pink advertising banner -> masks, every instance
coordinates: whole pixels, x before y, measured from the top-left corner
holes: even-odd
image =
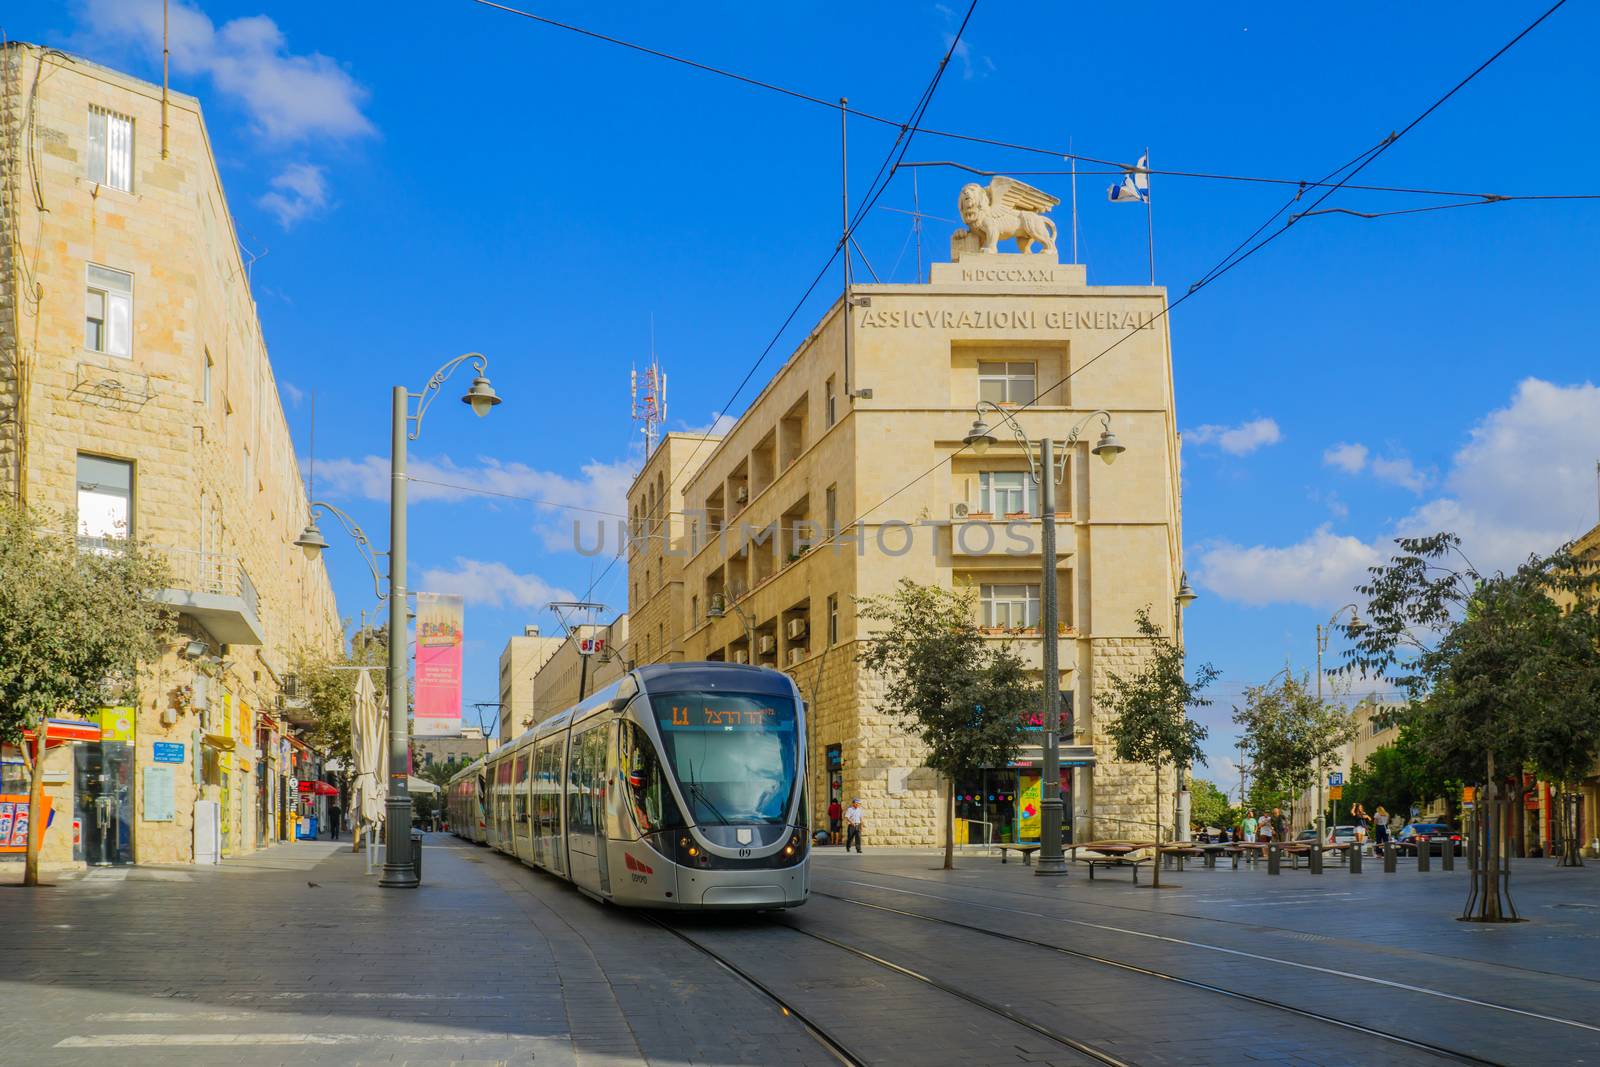
[[[416,674],[413,733],[416,737],[458,735],[461,729],[462,650],[463,636],[463,597],[454,595],[418,592],[417,597],[416,642]]]

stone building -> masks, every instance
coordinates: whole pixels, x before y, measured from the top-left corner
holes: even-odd
[[[291,545],[309,512],[295,453],[207,130],[196,99],[136,79],[59,51],[11,42],[0,53],[0,231],[0,491],[72,522],[86,550],[114,551],[117,539],[133,536],[156,547],[170,562],[174,585],[156,594],[179,609],[182,635],[170,652],[141,672],[137,707],[106,709],[97,722],[71,728],[83,740],[54,751],[47,766],[57,825],[45,837],[44,862],[170,862],[244,853],[291,832],[291,777],[311,770],[311,754],[291,736],[282,714],[291,654],[298,648],[335,650],[342,636],[328,574]],[[13,763],[7,762],[6,789],[14,788]]]
[[[586,695],[618,678],[631,663],[628,650],[630,619],[625,612],[608,624],[585,624],[574,626],[569,636],[554,639],[557,643],[533,678],[530,697],[531,710],[517,710],[518,718],[512,721],[511,730],[501,739],[504,743],[541,721],[577,703],[581,694]],[[579,650],[584,641],[600,641],[602,646],[593,654],[585,654]]]
[[[493,740],[486,738],[481,728],[464,726],[459,734],[427,737],[412,737],[411,742],[412,764],[413,773],[419,775],[427,768],[437,765],[453,763],[467,763],[485,756],[493,748]]]
[[[962,447],[980,398],[1013,411],[1030,438],[1067,439],[1076,426],[1088,424],[1067,455],[1058,494],[1059,686],[1074,712],[1063,750],[1067,818],[1076,837],[1148,835],[1153,831],[1155,779],[1149,768],[1116,763],[1095,701],[1111,673],[1135,670],[1147,652],[1134,623],[1144,607],[1169,635],[1182,624],[1175,599],[1183,573],[1179,459],[1164,288],[1087,285],[1084,266],[1059,263],[1053,250],[1032,254],[971,251],[958,236],[951,262],[934,264],[928,284],[860,284],[832,307],[724,437],[700,441],[669,434],[630,487],[629,606],[637,661],[713,659],[764,664],[792,674],[810,705],[810,804],[820,826],[830,798],[862,798],[878,844],[942,843],[942,786],[922,764],[917,742],[879,707],[881,683],[860,668],[856,598],[890,592],[901,578],[969,590],[990,640],[1009,642],[1032,671],[1041,671],[1039,498],[1025,453],[994,413],[985,416],[1000,441],[981,456]],[[962,840],[1029,838],[1038,832],[1027,811],[1037,794],[1041,753],[1036,741],[1015,765],[956,784]],[[1110,467],[1089,454],[1103,426],[1095,411],[1104,409],[1126,452]]]
[[[521,732],[523,720],[534,713],[534,678],[562,643],[562,638],[542,636],[538,626],[526,626],[523,634],[509,639],[499,658],[499,696],[498,737],[502,743]]]

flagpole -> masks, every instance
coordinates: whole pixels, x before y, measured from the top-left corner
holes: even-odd
[[[1145,199],[1147,210],[1147,237],[1150,277],[1150,283],[1152,287],[1156,284],[1155,277],[1155,267],[1153,245],[1153,212],[1148,167],[1149,160],[1147,147],[1144,158],[1145,170]]]
[[[1076,157],[1073,153],[1073,145],[1071,136],[1069,134],[1069,153],[1071,157],[1072,177],[1071,181],[1072,197],[1072,251],[1074,264],[1079,263],[1078,248],[1078,216],[1077,193],[1077,174]]]

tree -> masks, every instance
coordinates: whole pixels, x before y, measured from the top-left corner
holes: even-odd
[[[1193,683],[1186,678],[1184,647],[1166,637],[1151,619],[1147,607],[1138,611],[1135,622],[1141,636],[1151,647],[1151,657],[1137,673],[1126,677],[1112,672],[1101,704],[1116,717],[1106,727],[1119,761],[1150,765],[1155,773],[1155,842],[1158,850],[1161,838],[1160,778],[1162,765],[1192,766],[1206,761],[1200,746],[1209,731],[1188,717],[1188,709],[1208,706],[1212,701],[1200,694],[1219,674],[1209,663],[1198,667]],[[1157,852],[1152,885],[1159,888],[1160,860]]]
[[[1369,569],[1369,581],[1357,589],[1368,598],[1370,625],[1360,631],[1341,669],[1388,677],[1406,688],[1412,700],[1400,719],[1413,729],[1418,751],[1437,774],[1486,786],[1478,803],[1478,832],[1485,836],[1464,918],[1503,922],[1509,909],[1500,889],[1498,845],[1521,790],[1521,770],[1534,767],[1561,781],[1572,781],[1593,766],[1600,740],[1600,568],[1575,557],[1569,544],[1546,556],[1532,556],[1510,573],[1482,574],[1461,551],[1459,537],[1443,531],[1426,537],[1397,539],[1400,551],[1387,563]]]
[[[43,806],[44,767],[50,716],[89,716],[102,707],[136,702],[139,665],[158,659],[176,637],[176,612],[150,597],[150,591],[171,585],[166,559],[134,539],[98,543],[81,551],[69,522],[0,500],[0,739],[21,749],[30,778],[30,813],[38,814]],[[37,885],[46,819],[30,818],[24,877],[25,885]],[[36,740],[31,747],[24,741],[23,731],[33,731]]]
[[[946,778],[944,868],[953,869],[954,823],[954,782],[985,767],[1002,767],[1014,762],[1022,744],[1025,714],[1039,705],[1041,691],[1026,679],[1021,661],[1005,646],[986,642],[976,625],[973,596],[901,579],[892,593],[858,599],[858,617],[885,624],[883,631],[869,640],[859,658],[864,665],[887,680],[885,708],[922,741],[926,749],[925,764]]]
[[[1191,779],[1189,786],[1191,797],[1191,814],[1194,822],[1203,827],[1231,828],[1237,820],[1238,810],[1230,805],[1226,794],[1212,782],[1202,779]]]
[[[1321,767],[1338,757],[1343,746],[1355,736],[1356,726],[1351,715],[1338,705],[1320,701],[1310,687],[1309,674],[1298,679],[1285,672],[1281,682],[1245,688],[1243,707],[1234,709],[1233,721],[1242,728],[1246,754],[1253,767],[1258,787],[1290,797],[1292,803],[1316,786]]]
[[[1393,813],[1402,814],[1410,811],[1411,807],[1436,797],[1458,795],[1459,782],[1443,778],[1417,750],[1414,727],[1408,725],[1402,727],[1395,743],[1375,750],[1362,765],[1353,768],[1344,785],[1343,803],[1348,807],[1359,804],[1370,813],[1381,806]]]
[[[351,667],[369,667],[379,708],[384,706],[386,689],[387,635],[382,629],[358,635],[347,652],[332,655],[322,650],[303,648],[294,654],[294,671],[299,689],[313,716],[313,724],[307,732],[306,742],[329,758],[337,759],[348,769],[352,763],[352,716],[357,678],[360,672]]]

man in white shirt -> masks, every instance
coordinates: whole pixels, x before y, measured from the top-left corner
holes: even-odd
[[[853,844],[857,853],[861,854],[861,835],[864,816],[864,812],[860,804],[859,798],[853,798],[850,805],[844,812],[844,818],[847,825],[845,847],[847,853]]]

